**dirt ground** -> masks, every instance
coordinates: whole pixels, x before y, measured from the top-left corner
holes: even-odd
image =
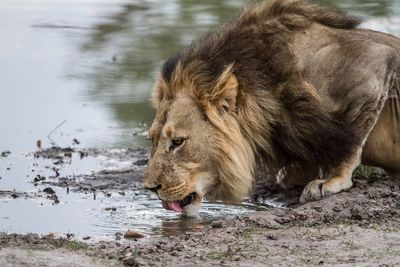
[[[75,240],[73,236],[64,236],[29,234],[25,235],[0,233],[0,266],[232,266],[313,266],[317,265],[364,266],[400,266],[400,182],[392,179],[378,170],[362,170],[358,171],[354,178],[354,186],[351,190],[314,202],[301,205],[293,203],[300,191],[296,190],[285,193],[277,191],[262,191],[254,195],[254,199],[271,198],[288,199],[288,207],[270,209],[253,213],[249,215],[214,221],[201,232],[189,232],[173,237],[155,237],[140,239],[90,242],[86,243]],[[129,170],[101,172],[81,177],[57,177],[57,179],[38,181],[53,186],[67,187],[71,190],[92,192],[101,191],[118,191],[130,184],[141,179],[148,155],[148,151],[144,150],[127,150],[126,154],[112,156],[129,158],[133,152],[138,159]],[[53,155],[45,151],[35,155],[39,157],[63,158],[66,151],[55,151]],[[78,153],[108,153],[112,152],[86,150]],[[2,194],[16,193],[9,191]]]

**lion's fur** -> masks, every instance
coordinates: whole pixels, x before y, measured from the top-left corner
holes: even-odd
[[[356,145],[361,146],[361,141],[353,130],[351,123],[342,113],[327,110],[314,86],[303,79],[302,74],[292,48],[295,33],[299,32],[313,24],[317,24],[340,30],[354,30],[360,23],[359,19],[342,12],[327,8],[320,7],[303,0],[273,0],[249,5],[235,18],[226,24],[218,31],[193,42],[190,46],[168,60],[164,64],[154,90],[154,104],[157,110],[156,125],[161,129],[167,115],[169,105],[179,96],[190,97],[213,126],[218,130],[213,143],[208,144],[210,148],[210,157],[216,162],[218,173],[217,187],[209,197],[221,199],[226,201],[239,200],[248,194],[252,187],[256,168],[266,167],[270,173],[275,174],[284,167],[287,172],[291,165],[297,170],[301,168],[306,175],[316,177],[320,171],[328,171],[351,156]],[[158,146],[156,141],[153,150]]]

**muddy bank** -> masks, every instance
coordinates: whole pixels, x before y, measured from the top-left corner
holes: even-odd
[[[245,266],[256,265],[279,266],[283,263],[288,266],[332,265],[339,264],[347,266],[375,265],[388,266],[400,265],[400,203],[399,184],[388,177],[379,173],[375,173],[368,177],[358,177],[355,184],[354,188],[347,192],[333,196],[323,200],[289,208],[273,208],[267,211],[258,212],[228,221],[224,220],[215,222],[202,233],[187,233],[175,238],[164,240],[155,240],[149,244],[135,246],[132,250],[134,254],[128,257],[143,265],[200,266]]]
[[[34,182],[68,188],[75,191],[84,192],[109,191],[117,191],[122,192],[137,188],[143,179],[143,173],[149,157],[149,150],[145,148],[132,148],[116,150],[104,149],[78,149],[53,147],[48,149],[38,151],[34,153],[34,158],[42,158],[52,160],[53,164],[51,168],[55,171],[55,175],[48,177],[42,177],[42,180]],[[81,160],[90,157],[102,157],[112,161],[129,162],[128,166],[124,168],[112,170],[102,170],[88,174],[76,174],[64,176],[59,174],[58,170],[69,164],[74,164],[70,161],[74,155]]]
[[[215,219],[198,227],[186,228],[179,233],[168,236],[150,236],[146,234],[143,239],[124,239],[123,233],[116,235],[114,241],[97,241],[88,237],[84,243],[72,233],[68,236],[59,238],[55,235],[41,235],[33,234],[23,235],[4,233],[0,235],[0,257],[2,265],[27,266],[56,266],[61,264],[65,266],[116,266],[120,265],[135,266],[233,266],[280,266],[283,262],[287,266],[331,265],[340,264],[346,266],[372,265],[393,266],[400,264],[400,182],[392,179],[377,169],[366,172],[362,170],[355,175],[354,187],[350,190],[322,200],[302,205],[295,204],[293,200],[298,198],[300,190],[284,192],[277,190],[259,190],[252,198],[258,201],[266,201],[280,198],[287,207],[269,208],[249,214]],[[75,163],[67,158],[79,157],[103,156],[110,159],[126,160],[131,162],[125,169],[101,170],[90,174],[69,176],[53,175],[36,182],[44,187],[57,188],[91,194],[103,193],[122,194],[129,191],[141,190],[141,181],[148,154],[146,149],[132,149],[115,151],[99,150],[53,150],[36,152],[34,157],[47,157],[55,167]],[[169,222],[173,224],[185,223],[182,219]],[[168,211],[164,211],[163,216],[169,216]],[[43,194],[51,194],[50,190],[46,193],[42,188]],[[12,194],[14,191],[8,191],[3,194]],[[110,207],[108,212],[116,212]],[[22,196],[29,193],[21,192]]]
[[[36,234],[20,235],[13,234],[9,235],[3,234],[0,233],[0,266],[85,266],[118,266],[122,265],[120,262],[112,258],[107,258],[103,257],[97,258],[87,252],[88,245],[84,243],[75,241],[70,237],[55,237],[54,235],[40,236]]]

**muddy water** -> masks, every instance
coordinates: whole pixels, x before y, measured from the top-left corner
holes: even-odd
[[[154,114],[149,101],[153,80],[162,61],[190,41],[223,23],[243,5],[243,0],[200,1],[122,0],[1,0],[0,6],[0,151],[11,151],[11,155],[0,159],[0,191],[13,190],[27,193],[27,197],[12,198],[0,195],[0,231],[15,232],[70,232],[81,236],[112,237],[114,232],[132,228],[155,234],[174,234],[189,228],[201,230],[209,221],[228,216],[250,212],[257,208],[250,205],[238,207],[206,203],[199,218],[188,220],[162,210],[158,201],[138,187],[134,190],[127,190],[124,196],[114,191],[109,198],[106,194],[98,194],[94,200],[93,195],[70,191],[67,195],[66,189],[53,186],[61,203],[54,205],[41,192],[45,185],[33,186],[32,179],[38,174],[48,176],[54,175],[49,160],[34,159],[29,152],[35,150],[38,139],[44,148],[52,145],[88,148],[95,147],[112,149],[138,145],[147,146],[144,136]],[[396,0],[319,0],[319,2],[339,7],[366,18],[365,27],[400,35],[400,2]],[[106,169],[130,168],[134,158],[122,161],[100,155],[83,159],[73,159],[71,163],[63,165],[60,175],[78,175]]]
[[[199,216],[192,218],[185,218],[175,213],[165,211],[157,198],[148,192],[143,190],[139,181],[134,181],[126,186],[119,186],[105,176],[103,189],[83,190],[73,186],[65,187],[53,186],[62,177],[73,177],[77,180],[84,180],[83,175],[94,175],[99,171],[113,172],[118,170],[133,169],[132,165],[137,159],[130,156],[129,161],[114,155],[124,155],[124,150],[108,150],[107,154],[90,155],[80,159],[79,153],[72,153],[72,157],[62,157],[63,163],[56,163],[55,158],[47,159],[33,157],[32,152],[25,155],[11,155],[0,161],[0,204],[0,232],[37,233],[71,233],[78,237],[91,236],[91,240],[108,239],[115,239],[115,233],[120,232],[124,233],[128,229],[134,229],[149,236],[160,235],[166,236],[174,235],[187,231],[201,231],[211,222],[220,218],[234,218],[238,215],[247,214],[255,210],[262,210],[262,206],[246,203],[239,206],[226,206],[216,203],[205,203]],[[46,187],[55,190],[54,194],[46,194]],[[44,181],[34,182],[39,177],[45,177]],[[59,202],[55,202],[53,196],[57,196]],[[7,193],[4,189],[12,191]],[[57,169],[58,175],[53,168]]]

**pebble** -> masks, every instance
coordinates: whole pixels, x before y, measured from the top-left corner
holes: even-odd
[[[46,187],[48,188],[43,189],[43,193],[44,192],[48,194],[55,194],[55,191],[50,187]]]
[[[106,207],[105,210],[108,211],[115,211],[118,209],[115,207]]]
[[[0,156],[3,157],[7,157],[12,153],[9,151],[5,151],[1,152],[1,155]]]
[[[34,179],[34,182],[39,182],[42,181],[47,179],[45,177],[38,174]]]
[[[315,210],[319,212],[323,211],[322,210],[322,206],[315,206],[314,209]]]
[[[144,236],[144,235],[138,232],[131,230],[127,230],[124,235],[124,238],[143,238]]]
[[[221,221],[214,221],[214,223],[213,221],[211,225],[212,227],[213,228],[222,228],[222,226],[223,226]]]
[[[121,240],[121,239],[123,235],[122,233],[118,232],[116,233],[115,234],[115,239],[117,240]]]
[[[342,211],[342,208],[338,207],[340,206],[335,206],[334,208],[333,206],[333,211],[338,212]]]
[[[278,240],[278,238],[274,235],[267,235],[267,239],[272,240]]]
[[[126,266],[139,266],[140,264],[136,261],[135,257],[128,257],[130,258],[126,258],[123,260],[123,264]]]
[[[85,236],[81,238],[84,240],[88,240],[92,237],[88,236]]]

